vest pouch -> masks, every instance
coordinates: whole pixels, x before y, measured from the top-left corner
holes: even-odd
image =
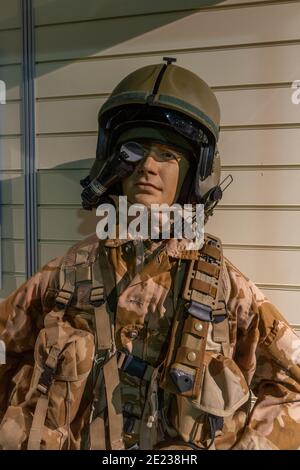
[[[59,331],[59,339],[63,344],[53,382],[50,387],[48,393],[49,400],[46,417],[41,433],[41,450],[60,450],[68,447],[74,448],[71,429],[71,424],[77,414],[89,374],[92,368],[94,355],[94,335],[87,331],[72,328],[67,322],[62,322],[58,325]],[[0,448],[7,449],[26,449],[32,423],[33,417],[40,394],[37,390],[38,383],[50,350],[47,344],[47,329],[42,329],[39,334],[35,346],[34,356],[35,362],[30,385],[24,401],[18,403],[16,392],[0,425]]]
[[[199,392],[196,398],[192,399],[182,395],[177,394],[173,399],[173,406],[171,405],[170,421],[185,442],[192,442],[196,444],[203,443],[210,438],[209,433],[208,415],[213,415],[217,417],[224,418],[230,416],[248,400],[250,395],[249,389],[245,379],[241,371],[233,360],[218,353],[206,351],[204,357],[204,365],[202,375],[202,379],[199,383]]]

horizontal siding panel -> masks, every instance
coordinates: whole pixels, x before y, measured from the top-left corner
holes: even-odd
[[[20,14],[21,10],[20,5],[20,0],[10,0],[8,1],[2,0],[0,24],[0,30],[6,29],[9,28],[13,28],[20,27],[21,21]],[[5,7],[4,5],[5,2]]]
[[[268,83],[292,82],[299,78],[299,71],[295,66],[300,56],[300,45],[295,45],[212,51],[176,54],[178,65],[189,69],[200,76],[212,87],[219,86],[254,85]],[[140,67],[162,62],[162,55],[144,57],[131,57],[72,62],[67,63],[62,66],[60,62],[38,64],[36,68],[37,76],[36,82],[37,92],[37,97],[48,97],[106,93],[110,93],[123,77]]]
[[[17,63],[21,63],[21,30],[1,31],[0,29],[0,65]]]
[[[36,124],[38,133],[76,132],[97,131],[97,117],[99,109],[105,100],[103,99],[75,99],[75,100],[43,102],[44,103],[38,102],[36,106],[37,110],[37,119]]]
[[[36,140],[36,148],[37,168],[42,169],[47,169],[62,165],[66,167],[87,168],[91,166],[92,161],[95,157],[96,152],[97,136],[71,135],[73,136],[39,136]]]
[[[10,294],[23,284],[26,280],[26,279],[25,275],[15,275],[11,274],[9,275],[3,275],[2,280],[2,289],[0,289],[0,302],[10,295]]]
[[[0,200],[2,204],[24,204],[24,179],[21,173],[20,174],[12,173],[13,174],[5,173],[0,173]]]
[[[241,210],[216,210],[214,216],[207,225],[206,230],[220,237],[224,243],[228,244],[294,246],[299,246],[300,235],[299,218],[299,213],[296,211],[270,211],[262,210],[258,211],[250,210],[245,211]],[[85,211],[79,207],[40,207],[39,212],[39,238],[46,240],[77,240],[95,231],[96,225],[98,220],[94,212]]]
[[[291,100],[291,88],[274,88],[276,89],[254,90],[244,90],[224,91],[216,93],[222,111],[221,125],[226,126],[243,125],[245,126],[275,124],[277,125],[299,123],[300,119],[299,106],[293,104]],[[37,103],[37,133],[78,132],[97,131],[97,114],[105,99],[101,98],[88,99],[73,99],[41,102]]]
[[[235,205],[291,205],[296,204],[300,205],[300,169],[298,170],[263,170],[257,171],[251,170],[231,171],[234,181],[225,192],[222,200],[222,204]],[[77,170],[59,170],[39,172],[38,177],[39,199],[39,204],[77,204],[81,202],[80,195],[81,191],[80,180],[87,174],[87,170],[83,169]],[[222,175],[222,179],[229,173],[225,170]],[[16,191],[22,195],[17,185]],[[52,188],[56,188],[55,192]]]
[[[247,4],[257,4],[261,2],[265,3],[265,4],[274,2],[274,0],[227,0],[221,2],[220,5],[216,5],[216,7],[231,6],[232,6],[236,5],[237,7],[246,5],[247,7]],[[282,0],[284,2],[289,0]]]
[[[219,103],[221,111],[221,125],[225,126],[242,125],[246,126],[251,125],[266,125],[291,124],[300,122],[300,106],[294,105],[291,99],[292,93],[290,86],[286,88],[277,88],[253,90],[239,90],[220,92],[216,93]]]
[[[296,128],[292,128],[282,129],[278,128],[276,129],[230,130],[222,131],[220,135],[219,148],[221,154],[222,164],[231,166],[242,165],[299,165],[299,151],[300,129]],[[67,168],[90,168],[92,161],[95,157],[95,153],[97,141],[97,135],[73,135],[58,136],[54,135],[46,136],[39,136],[36,141],[37,165],[38,169],[47,169],[62,165]],[[12,148],[9,140],[5,148],[15,155],[16,161],[20,158],[17,148],[17,143],[15,143],[15,152]],[[0,155],[5,153],[1,152],[2,138],[0,140]],[[5,164],[7,165],[11,163],[10,159]],[[0,158],[0,164],[4,165]],[[15,163],[14,168],[18,168]]]
[[[300,211],[293,210],[289,211],[281,210],[226,210],[221,208],[216,210],[213,217],[211,217],[206,227],[207,231],[220,237],[223,243],[238,245],[265,245],[288,246],[299,246],[300,234],[300,225],[299,223]]]
[[[219,0],[186,0],[183,5],[182,0],[164,0],[164,2],[142,2],[139,0],[132,0],[129,2],[118,1],[120,2],[99,2],[99,0],[90,0],[82,9],[82,0],[68,0],[60,1],[58,5],[53,9],[53,5],[46,0],[34,0],[35,16],[35,23],[37,26],[43,24],[51,24],[61,22],[80,21],[98,18],[118,17],[118,16],[147,14],[155,12],[182,10],[195,9],[208,5],[212,5],[220,3],[225,4],[237,3],[238,0],[227,2],[222,2]]]
[[[17,170],[21,169],[21,143],[19,137],[9,137],[5,138],[0,136],[0,170]]]
[[[95,216],[95,211],[85,211],[78,206],[78,208],[71,207],[69,208],[63,208],[55,207],[51,208],[41,207],[39,209],[39,217],[38,236],[41,241],[50,240],[79,240],[95,232],[97,223],[99,219]]]
[[[20,102],[14,103],[7,103],[4,105],[0,105],[0,135],[20,134]]]
[[[224,251],[226,257],[230,259],[243,273],[257,283],[266,284],[275,284],[298,285],[300,291],[300,250],[265,250],[261,249],[257,250],[253,249],[228,249],[227,247]]]
[[[228,130],[220,132],[219,148],[223,165],[290,165],[295,164],[299,165],[299,153],[300,129],[296,128],[290,128],[282,129],[279,128],[275,129]]]
[[[57,257],[65,255],[68,250],[74,243],[75,242],[66,242],[54,243],[40,242],[38,252],[39,250],[39,266],[42,266],[46,264],[51,260]]]
[[[11,273],[13,272],[18,273],[23,273],[26,271],[25,264],[25,247],[23,241],[9,240],[2,240],[1,246],[2,252],[2,273]]]
[[[9,65],[11,66],[1,67],[0,65],[0,80],[4,81],[6,85],[6,100],[15,99],[19,99],[21,95],[20,89],[22,80],[21,73],[21,67],[18,65]]]
[[[87,170],[67,171],[59,171],[57,170],[53,172],[38,172],[38,201],[40,205],[50,204],[75,204],[79,205],[81,202],[80,196],[82,189],[80,185],[80,179],[84,178],[87,174]],[[56,191],[52,191],[54,187]]]
[[[67,23],[59,25],[53,25],[40,28],[36,28],[36,59],[38,62],[46,60],[71,59],[109,53],[115,47],[119,50],[119,45],[123,43],[127,44],[129,39],[144,36],[145,32],[148,32],[164,26],[168,23],[173,22],[190,14],[171,12],[171,13],[154,15],[141,17],[133,17],[119,18],[79,23]],[[136,45],[131,49],[136,53]]]
[[[13,206],[0,206],[1,219],[2,231],[2,238],[17,239],[24,239],[24,211],[23,207]]]
[[[234,179],[232,184],[224,193],[222,200],[222,204],[235,205],[245,204],[250,205],[292,205],[296,204],[300,205],[300,170],[291,169],[289,170],[257,170],[259,171],[250,170],[232,171],[231,173]],[[225,171],[222,174],[222,179],[229,173]]]
[[[187,16],[181,13],[170,13],[145,16],[141,22],[141,17],[134,17],[82,23],[78,23],[36,28],[37,61],[63,59],[100,55],[125,54],[175,50],[192,48],[247,44],[273,41],[298,40],[300,28],[300,3],[296,3],[255,6],[224,10],[198,12]]]
[[[261,289],[268,298],[277,308],[288,321],[291,325],[298,325],[298,330],[300,330],[300,307],[299,309],[300,301],[300,291],[292,291],[272,289]]]

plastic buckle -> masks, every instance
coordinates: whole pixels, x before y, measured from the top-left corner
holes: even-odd
[[[105,303],[105,300],[103,299],[91,299],[90,297],[90,302],[89,300],[90,305],[97,308],[98,307],[99,307]]]
[[[54,376],[56,371],[57,370],[49,367],[50,366],[45,365],[42,373],[39,380],[37,388],[41,393],[46,394],[54,380]]]
[[[62,309],[66,309],[69,305],[71,301],[73,296],[73,292],[66,291],[62,289],[63,290],[60,290],[56,298],[56,300],[55,304],[57,308]]]
[[[218,309],[213,311],[212,313],[213,319],[212,321],[215,323],[220,323],[225,320],[228,316],[228,312],[226,303],[224,302],[226,301],[221,301],[224,305],[224,309]]]
[[[118,363],[118,367],[124,372],[132,376],[142,379],[146,371],[147,367],[148,364],[144,361],[136,357],[129,353],[122,351],[118,351],[117,353]],[[124,356],[123,360],[121,364],[119,364],[119,359],[123,354]]]
[[[192,300],[189,304],[187,310],[189,314],[198,319],[203,321],[212,322],[213,320],[212,314],[212,310],[210,307],[200,303]]]
[[[98,307],[102,305],[105,301],[104,287],[95,287],[91,289],[90,298],[90,304],[95,307]]]

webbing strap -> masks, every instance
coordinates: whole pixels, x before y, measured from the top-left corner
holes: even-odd
[[[111,450],[118,450],[124,448],[123,435],[123,421],[122,406],[119,374],[114,340],[114,331],[112,323],[113,319],[110,318],[110,311],[107,301],[100,305],[96,296],[96,302],[94,302],[95,322],[97,335],[98,349],[107,349],[112,356],[103,366],[103,371],[105,386],[108,415],[109,441]],[[93,294],[97,293],[104,283],[106,298],[111,293],[114,288],[114,280],[104,247],[100,241],[99,246],[99,258],[94,261],[92,270],[93,276],[93,285],[91,299]],[[98,442],[97,446],[104,444]]]
[[[28,450],[40,450],[40,446],[42,438],[43,429],[47,413],[48,407],[49,399],[48,395],[41,394],[37,402],[36,408],[34,413],[33,420],[29,436],[28,445]]]
[[[230,345],[229,328],[228,318],[226,318],[221,322],[217,322],[213,324],[213,340],[218,343],[221,343],[222,349],[222,351],[225,356],[229,356],[230,349]]]
[[[60,289],[58,294],[56,298],[56,304],[60,307],[64,309],[69,305],[75,289],[75,285],[76,279],[75,274],[76,252],[76,244],[68,251],[64,258],[60,271],[59,281]]]
[[[31,427],[30,431],[29,436],[27,447],[28,450],[40,450],[41,441],[42,437],[43,429],[47,413],[48,408],[49,398],[48,394],[40,393],[36,406]]]
[[[109,263],[107,256],[107,254],[105,248],[101,242],[99,242],[99,265],[103,280],[107,297],[110,295],[115,287],[115,281],[113,273],[112,268]]]
[[[210,276],[212,276],[218,279],[220,271],[220,267],[216,265],[208,263],[208,262],[201,260],[199,260],[196,264],[196,270],[199,271],[200,271]]]
[[[107,310],[107,301],[98,307],[94,307],[95,322],[97,339],[97,350],[111,350],[113,343],[111,331],[112,328],[109,314]]]
[[[91,422],[90,427],[90,449],[93,450],[106,450],[105,429],[105,425],[104,418],[100,416],[98,416]]]
[[[220,250],[216,247],[207,243],[206,243],[201,251],[202,251],[202,253],[213,258],[214,259],[218,261],[221,259],[221,254]]]
[[[35,409],[28,442],[28,450],[39,450],[41,442],[43,430],[48,408],[49,400],[49,389],[52,383],[57,366],[58,359],[62,348],[53,346],[50,350],[47,360],[45,361],[44,370],[40,374],[38,378],[37,391],[40,395],[37,402]]]
[[[157,423],[159,406],[158,401],[158,384],[160,372],[162,365],[161,363],[157,368],[154,369],[150,383],[148,389],[144,408],[141,422],[140,431],[140,449],[145,450],[152,450],[154,445],[157,441],[158,429]]]
[[[105,295],[103,282],[102,275],[100,268],[100,261],[97,257],[92,264],[92,288],[90,298],[90,302],[94,308],[95,323],[97,340],[97,350],[111,350],[113,345],[111,320],[107,303],[105,300]]]
[[[111,450],[119,450],[124,449],[124,443],[122,438],[123,432],[123,421],[122,406],[120,388],[120,382],[116,354],[110,358],[110,360],[104,364],[103,369],[107,402],[108,413],[109,431],[109,437]]]
[[[202,280],[198,279],[193,279],[191,282],[191,288],[203,293],[209,295],[214,298],[215,298],[217,293],[217,289],[216,286],[212,285],[212,284]]]

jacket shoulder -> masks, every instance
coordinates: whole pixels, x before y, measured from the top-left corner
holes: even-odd
[[[242,328],[247,328],[252,320],[260,305],[268,300],[264,294],[254,282],[237,268],[228,258],[224,257],[224,265],[226,269],[230,283],[230,292],[228,298],[228,308],[231,314],[235,316],[238,324]]]
[[[97,255],[99,240],[96,234],[92,234],[84,239],[77,242],[68,249],[62,259],[62,264],[75,265],[87,263],[91,260],[93,261]]]

